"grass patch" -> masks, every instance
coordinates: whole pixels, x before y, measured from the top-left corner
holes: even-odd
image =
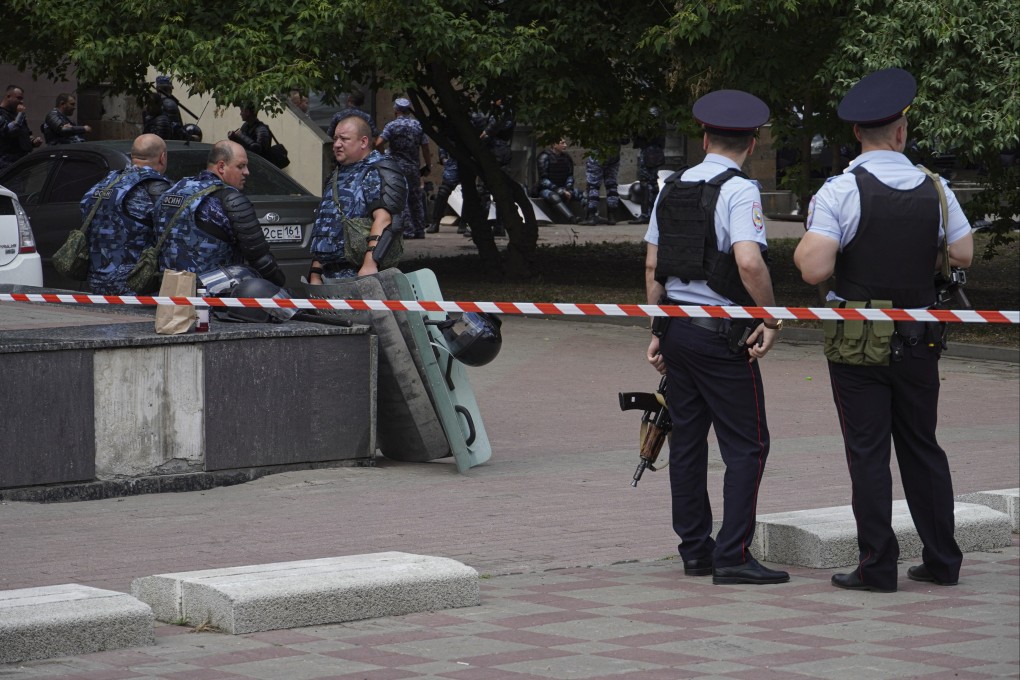
[[[446,300],[468,301],[644,304],[644,245],[640,243],[604,243],[540,246],[536,256],[536,275],[527,282],[493,281],[477,255],[417,259],[410,263],[409,270],[428,268],[436,273]],[[1017,310],[1020,306],[1020,250],[1016,241],[1001,247],[994,258],[982,258],[989,237],[978,233],[975,237],[975,260],[968,272],[966,293],[976,310]],[[770,241],[771,269],[777,304],[792,307],[819,307],[819,294],[817,288],[804,283],[793,263],[792,254],[798,242],[795,238]],[[1020,348],[1020,326],[1009,324],[954,324],[950,339],[957,342]],[[817,327],[819,322],[791,322],[803,327]]]

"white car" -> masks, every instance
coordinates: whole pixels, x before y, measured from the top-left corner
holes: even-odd
[[[0,284],[16,284],[41,287],[43,283],[41,259],[37,251],[34,236],[27,216],[14,193],[0,185]]]

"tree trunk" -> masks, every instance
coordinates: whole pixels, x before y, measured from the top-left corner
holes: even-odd
[[[489,278],[495,280],[502,278],[503,270],[499,252],[496,246],[492,232],[487,222],[487,211],[482,203],[476,182],[477,178],[473,170],[460,166],[460,175],[463,201],[462,212],[461,216],[471,230],[471,237],[477,248]]]
[[[530,277],[537,244],[538,231],[533,209],[523,188],[501,169],[490,151],[469,122],[469,109],[474,105],[461,90],[456,90],[447,68],[441,62],[435,61],[427,64],[422,77],[421,87],[414,94],[421,111],[416,111],[428,126],[427,132],[433,140],[442,145],[457,159],[465,202],[464,215],[480,255],[495,276],[506,275],[513,279],[522,280]],[[505,271],[489,224],[475,186],[475,178],[481,178],[497,206],[497,214],[509,236]],[[520,204],[524,217],[523,221],[515,205]],[[475,208],[468,209],[469,200],[475,201]],[[428,111],[423,110],[425,105],[431,105]]]

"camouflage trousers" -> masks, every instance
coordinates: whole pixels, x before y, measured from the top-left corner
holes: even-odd
[[[600,196],[600,187],[604,184],[606,191],[606,201],[608,209],[613,210],[619,206],[620,200],[618,189],[618,176],[620,165],[620,159],[618,157],[602,164],[593,158],[585,159],[586,197],[586,205],[589,212],[594,212],[598,207]]]

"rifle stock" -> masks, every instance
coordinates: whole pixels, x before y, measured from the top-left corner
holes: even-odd
[[[642,418],[642,437],[639,455],[639,462],[632,479],[631,486],[635,487],[646,469],[656,470],[655,463],[668,435],[672,428],[672,422],[665,401],[665,376],[660,382],[658,393],[619,393],[621,411],[640,409],[644,411]],[[661,402],[659,396],[662,395]]]

